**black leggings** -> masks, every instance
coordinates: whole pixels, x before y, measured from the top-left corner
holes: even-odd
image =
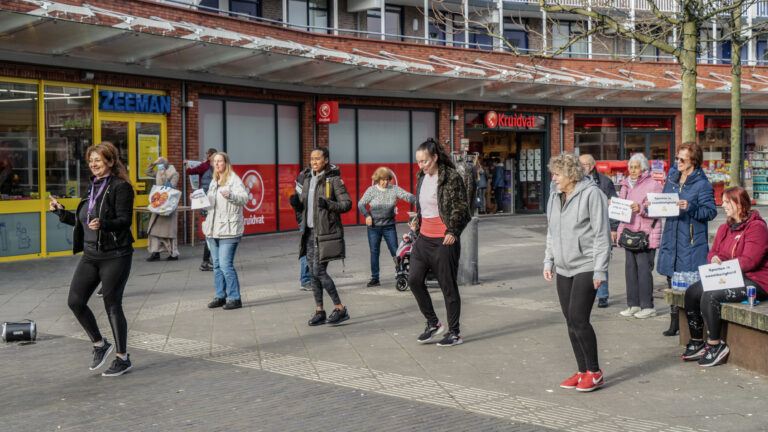
[[[316,306],[323,307],[323,289],[327,292],[335,306],[342,304],[333,280],[327,272],[328,262],[322,263],[318,261],[315,243],[314,234],[311,228],[307,228],[306,239],[306,261],[310,270],[311,280],[311,285],[313,292]]]
[[[432,238],[420,235],[414,242],[410,259],[409,284],[412,292],[423,315],[431,325],[436,325],[439,321],[434,309],[430,295],[425,284],[426,273],[431,269],[436,276],[443,294],[447,315],[449,330],[456,334],[460,334],[460,323],[461,302],[457,280],[458,266],[461,248],[459,238],[452,245],[443,245],[443,238]]]
[[[707,330],[707,339],[712,340],[719,340],[721,336],[721,303],[732,303],[747,300],[747,292],[746,287],[711,291],[704,291],[701,282],[696,282],[687,288],[685,295],[685,311],[688,322],[691,339],[703,339],[703,325],[706,324]],[[756,283],[750,279],[744,278],[745,286],[755,286],[757,299],[763,302],[768,296],[765,291]]]
[[[95,318],[87,303],[89,299],[100,283],[102,284],[103,300],[112,329],[116,347],[118,353],[126,353],[127,324],[122,307],[122,299],[125,286],[130,272],[132,261],[132,254],[109,259],[94,259],[87,256],[82,257],[75,271],[71,284],[67,304],[93,343],[100,341],[102,337]]]
[[[596,293],[593,282],[593,272],[578,273],[572,277],[567,277],[557,274],[556,279],[557,291],[562,311],[566,319],[569,336],[577,362],[579,372],[595,372],[599,371],[597,343],[595,332],[589,321]]]

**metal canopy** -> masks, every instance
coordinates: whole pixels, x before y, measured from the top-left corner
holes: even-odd
[[[132,15],[90,6],[73,6],[50,1],[22,0],[37,7],[25,13],[0,10],[0,60],[11,61],[227,84],[329,94],[540,104],[571,106],[598,106],[648,108],[678,108],[680,104],[680,80],[678,71],[667,71],[661,78],[618,68],[616,72],[595,68],[590,72],[515,62],[514,56],[508,65],[479,59],[469,63],[425,53],[422,58],[408,57],[385,51],[374,53],[353,49],[349,52],[269,37],[261,37],[193,24]],[[709,78],[699,77],[699,106],[703,108],[727,108],[731,105],[727,77],[712,73]],[[743,108],[759,108],[768,87],[768,78],[755,74],[751,79],[745,79],[743,91]],[[659,81],[669,84],[666,88],[657,87]],[[703,81],[716,89],[705,88]]]

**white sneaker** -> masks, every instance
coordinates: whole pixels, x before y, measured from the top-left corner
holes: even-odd
[[[630,307],[625,310],[621,311],[619,314],[622,316],[626,317],[630,317],[641,311],[641,307],[633,306],[635,307]]]
[[[634,314],[634,317],[639,319],[643,319],[656,316],[656,312],[655,309],[651,308],[645,308]]]

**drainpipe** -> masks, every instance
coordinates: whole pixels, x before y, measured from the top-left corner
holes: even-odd
[[[187,185],[186,166],[183,161],[187,158],[186,151],[186,112],[187,108],[186,103],[186,82],[182,80],[181,94],[182,102],[181,118],[182,126],[181,124],[182,140],[182,171],[184,178],[182,184],[182,195],[185,205],[187,204]],[[183,225],[184,227],[183,232],[185,243],[187,240],[187,212],[183,212]],[[194,227],[193,229],[193,236],[194,234]]]
[[[449,138],[450,145],[450,149],[452,155],[454,151],[454,130],[455,126],[454,121],[454,102],[450,100],[450,140]]]
[[[560,153],[562,154],[564,151],[564,117],[563,119],[564,113],[564,109],[561,105],[560,110],[560,124],[559,135]]]

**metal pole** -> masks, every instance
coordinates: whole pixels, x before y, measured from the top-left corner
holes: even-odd
[[[182,102],[181,119],[182,123],[181,127],[182,137],[182,169],[181,171],[183,175],[182,189],[182,195],[184,204],[187,205],[187,184],[186,165],[183,161],[187,158],[186,143],[186,83],[183,79],[181,91]],[[187,212],[183,212],[183,231],[184,241],[186,244],[187,238]],[[193,226],[193,236],[195,231]]]
[[[425,44],[429,44],[429,0],[424,0],[423,6],[424,10],[424,36],[425,40],[424,42]]]
[[[468,48],[469,46],[468,35],[469,37],[469,19],[468,0],[462,0],[463,5],[464,19],[464,47]]]
[[[333,0],[333,33],[334,35],[338,35],[338,0]]]
[[[283,27],[287,26],[288,18],[288,0],[282,0],[282,15]]]
[[[381,34],[380,38],[381,40],[385,40],[385,1],[383,0],[379,0],[381,1],[380,10],[380,30]]]

